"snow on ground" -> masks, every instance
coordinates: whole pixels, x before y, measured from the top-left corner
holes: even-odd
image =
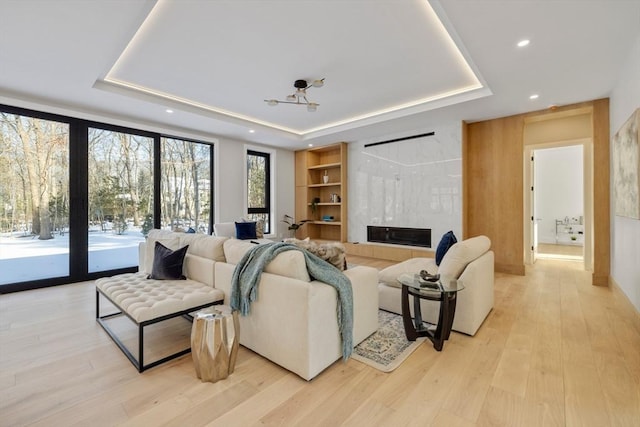
[[[20,232],[12,235],[4,234],[0,236],[0,285],[38,279],[67,276],[69,272],[69,233],[57,234],[51,240],[40,240],[32,236],[25,236]],[[132,227],[120,236],[112,232],[93,231],[89,233],[89,272],[94,272],[120,268],[136,266],[138,262],[138,244],[145,240],[140,230]]]

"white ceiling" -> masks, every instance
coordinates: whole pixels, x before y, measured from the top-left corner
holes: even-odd
[[[342,140],[383,139],[388,135],[413,134],[450,119],[474,121],[604,97],[608,96],[640,30],[640,0],[439,0],[298,0],[229,1],[215,0],[92,0],[16,1],[0,0],[0,99],[2,103],[169,132],[244,140],[295,149]],[[326,78],[324,87],[308,89],[309,100],[321,104],[313,114],[302,106],[282,104],[271,108],[263,100],[274,98],[281,100],[293,92],[295,79],[312,79]],[[524,37],[532,41],[525,49],[515,46]],[[528,98],[533,92],[540,95],[535,101]]]

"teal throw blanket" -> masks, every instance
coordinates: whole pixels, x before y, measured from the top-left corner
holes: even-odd
[[[316,256],[292,244],[279,242],[257,245],[249,250],[236,266],[232,277],[230,303],[232,309],[240,311],[241,315],[248,315],[250,311],[250,304],[257,299],[260,276],[265,266],[275,258],[279,253],[290,250],[298,250],[304,254],[307,269],[310,276],[316,280],[323,282],[335,288],[338,296],[337,307],[337,318],[342,341],[342,354],[344,361],[349,358],[353,350],[353,294],[351,282],[343,273],[332,265]]]

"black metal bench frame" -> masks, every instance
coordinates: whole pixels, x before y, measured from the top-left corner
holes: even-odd
[[[222,304],[222,300],[209,303],[188,308],[188,309],[172,313],[156,318],[140,322],[137,321],[133,318],[115,302],[101,291],[100,289],[96,288],[96,320],[140,373],[147,369],[151,368],[191,352],[191,347],[182,350],[145,365],[144,362],[144,327],[178,317],[183,317],[190,321],[194,320],[190,314],[191,313],[210,306]],[[117,336],[113,330],[106,324],[106,320],[123,315],[126,316],[134,323],[138,326],[138,355],[139,359],[136,359],[126,346]],[[121,311],[101,316],[100,313],[100,294]]]

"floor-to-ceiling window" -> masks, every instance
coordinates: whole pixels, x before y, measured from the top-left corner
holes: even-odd
[[[162,217],[161,223],[163,228],[209,234],[212,227],[212,168],[213,146],[188,140],[164,137],[161,141],[161,195]]]
[[[136,260],[138,244],[144,240],[146,233],[153,225],[153,138],[134,134],[89,127],[88,132],[88,243],[89,247],[88,260],[89,273],[131,266],[131,259]]]
[[[247,150],[247,213],[248,219],[255,221],[262,220],[264,224],[264,233],[269,235],[271,228],[271,166],[270,153]]]
[[[60,277],[69,275],[69,124],[20,114],[13,114],[0,111],[0,285],[52,277]]]
[[[107,275],[136,270],[139,244],[151,228],[177,229],[182,227],[184,231],[210,234],[213,222],[213,144],[190,141],[150,132],[8,106],[0,104],[0,293],[87,280]]]

